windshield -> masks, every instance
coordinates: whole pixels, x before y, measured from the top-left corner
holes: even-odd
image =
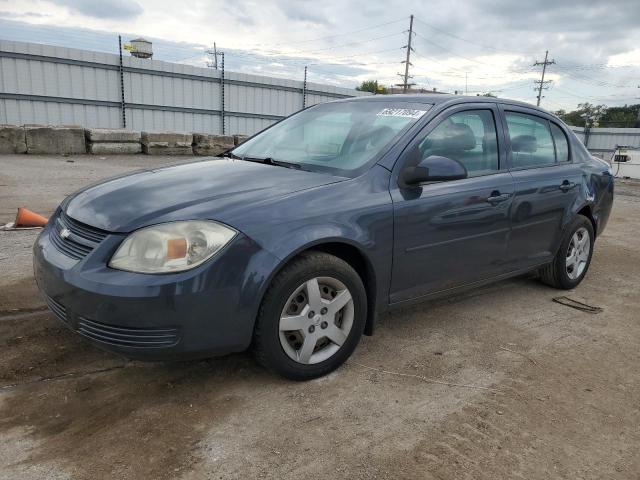
[[[285,119],[234,149],[232,153],[240,158],[263,159],[294,163],[307,170],[327,171],[334,174],[350,176],[373,160],[385,147],[395,140],[424,114],[432,105],[402,102],[358,101],[348,101],[317,105]]]

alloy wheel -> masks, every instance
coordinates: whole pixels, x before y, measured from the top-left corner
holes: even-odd
[[[578,279],[584,271],[588,264],[591,245],[589,233],[586,228],[581,227],[573,234],[567,250],[565,266],[568,277],[572,280]]]
[[[281,345],[286,354],[293,360],[302,364],[314,364],[319,363],[333,356],[345,342],[351,330],[354,320],[354,303],[351,294],[348,289],[340,280],[330,277],[316,277],[307,281],[294,290],[286,302],[279,320],[279,336]]]

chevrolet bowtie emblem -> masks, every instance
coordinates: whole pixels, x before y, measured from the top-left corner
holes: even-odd
[[[66,228],[63,228],[60,232],[60,236],[65,239],[69,237],[71,234],[70,230]]]

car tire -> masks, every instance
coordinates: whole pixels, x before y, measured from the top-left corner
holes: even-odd
[[[365,326],[367,314],[367,296],[362,280],[356,271],[344,260],[323,252],[306,252],[295,258],[278,273],[272,281],[262,301],[254,332],[253,349],[257,361],[269,370],[292,380],[308,380],[328,374],[344,363],[355,350]]]
[[[567,228],[559,249],[553,261],[539,270],[540,279],[544,283],[557,289],[573,289],[582,281],[588,270],[592,257],[595,237],[592,223],[588,218],[578,214]]]

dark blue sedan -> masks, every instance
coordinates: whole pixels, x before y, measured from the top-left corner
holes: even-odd
[[[604,230],[613,201],[613,179],[608,164],[591,156],[571,131],[555,116],[526,104],[492,98],[406,95],[366,97],[318,105],[299,112],[260,133],[218,159],[138,172],[99,183],[73,194],[62,203],[34,245],[36,279],[52,311],[71,328],[102,347],[134,358],[163,360],[213,356],[252,348],[261,364],[291,379],[306,379],[324,375],[341,365],[354,351],[362,334],[372,335],[378,312],[532,271],[552,287],[570,289],[578,285],[588,271],[596,236]]]

